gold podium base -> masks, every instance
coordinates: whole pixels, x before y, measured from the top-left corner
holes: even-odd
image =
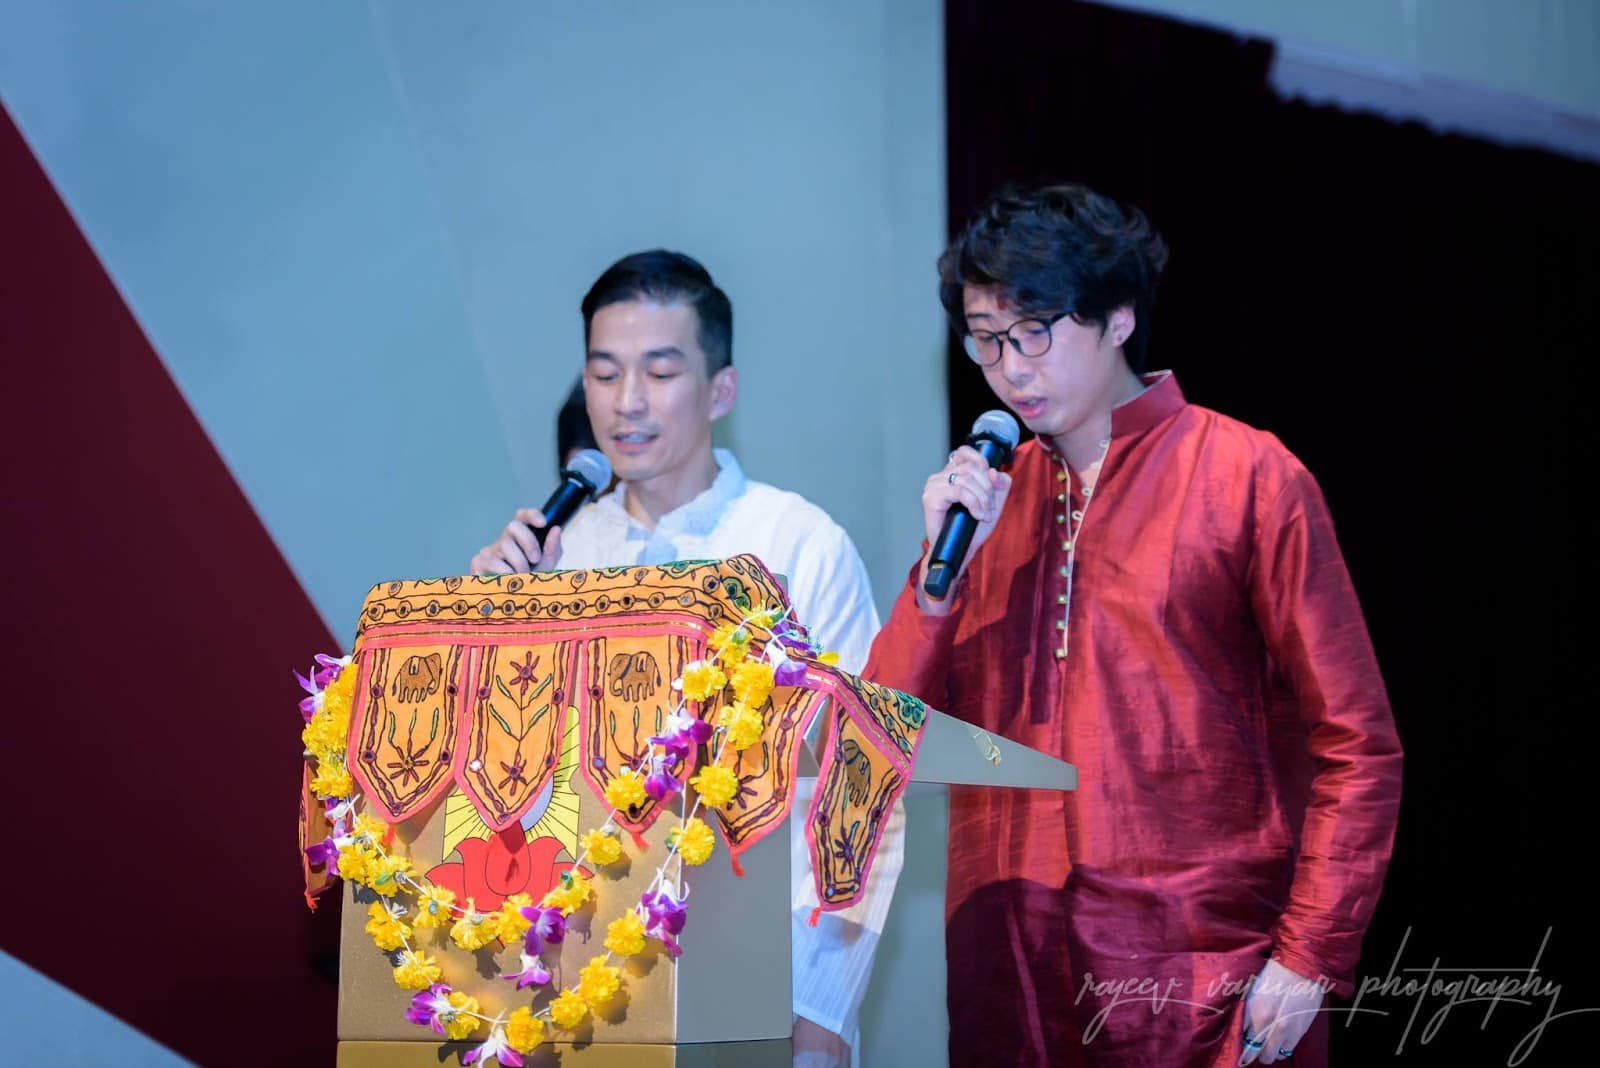
[[[787,1038],[767,1041],[668,1045],[656,1044],[594,1044],[546,1043],[524,1058],[527,1068],[790,1068],[792,1061],[791,1043]],[[461,1064],[460,1056],[474,1048],[476,1044],[384,1041],[339,1041],[336,1068],[436,1068]]]

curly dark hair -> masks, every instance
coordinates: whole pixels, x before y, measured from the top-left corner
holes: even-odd
[[[1136,325],[1122,348],[1132,370],[1144,371],[1156,284],[1167,260],[1167,245],[1142,213],[1079,184],[1051,184],[1033,188],[1005,187],[981,206],[939,260],[940,299],[957,333],[966,333],[962,291],[966,285],[997,288],[1007,301],[1031,313],[1070,312],[1078,322],[1105,327],[1109,314],[1118,307],[1132,306]]]

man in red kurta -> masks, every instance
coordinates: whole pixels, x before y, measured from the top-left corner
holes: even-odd
[[[1080,788],[1071,794],[954,788],[951,798],[947,923],[951,1065],[1206,1065],[1327,1063],[1326,989],[1347,994],[1390,853],[1399,798],[1401,753],[1378,668],[1324,501],[1312,476],[1273,436],[1187,402],[1171,372],[1141,375],[1149,311],[1166,248],[1142,216],[1078,185],[999,195],[979,212],[941,260],[942,299],[997,396],[1035,433],[1003,475],[965,446],[925,486],[922,505],[930,542],[955,503],[981,520],[963,571],[943,601],[925,594],[926,550],[877,640],[865,673],[987,729],[1077,765]]]

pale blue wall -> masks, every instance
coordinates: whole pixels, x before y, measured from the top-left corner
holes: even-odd
[[[103,1010],[7,954],[0,952],[0,1025],[4,1025],[5,1063],[73,1066],[116,1065],[120,1068],[182,1068],[190,1063]]]
[[[0,2],[0,92],[182,388],[336,634],[348,635],[365,586],[382,578],[458,572],[518,505],[540,502],[553,481],[553,414],[582,362],[578,300],[596,273],[619,254],[655,244],[680,247],[704,260],[734,297],[742,398],[725,432],[754,476],[798,490],[829,509],[854,535],[886,605],[916,547],[920,479],[942,460],[943,336],[931,267],[943,234],[942,80],[935,0],[830,0],[799,5],[602,3],[283,2],[263,5]]]
[[[943,74],[939,0],[814,0],[801,4],[595,2],[591,3],[277,0],[270,4],[0,0],[0,94],[231,468],[336,635],[348,638],[365,587],[382,578],[459,572],[518,504],[539,503],[554,479],[553,416],[581,362],[580,296],[607,262],[643,246],[677,246],[704,260],[734,299],[742,397],[726,431],[752,475],[799,491],[827,508],[856,538],[885,613],[920,539],[920,482],[944,461],[944,327],[932,269],[944,235]],[[865,1065],[943,1064],[942,898],[942,799],[915,830],[903,901],[882,944],[880,981],[863,1014]],[[0,1024],[16,1023],[11,1007],[47,995],[31,971],[0,971]],[[909,1006],[924,1017],[913,1030],[878,1023]]]

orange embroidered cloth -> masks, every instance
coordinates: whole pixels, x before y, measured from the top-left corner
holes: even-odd
[[[579,723],[581,777],[599,797],[622,768],[643,769],[651,750],[650,737],[663,734],[674,710],[711,719],[717,704],[686,701],[671,687],[687,663],[713,655],[710,636],[720,624],[741,622],[760,609],[789,607],[781,586],[755,557],[523,575],[386,582],[372,588],[361,611],[351,669],[356,672],[347,754],[348,766],[372,813],[392,824],[416,816],[456,784],[493,831],[516,825],[554,773],[569,717]],[[760,743],[720,758],[740,780],[736,798],[711,811],[734,858],[788,819],[803,736],[825,707],[829,726],[807,830],[819,901],[826,910],[848,907],[863,889],[889,811],[908,780],[926,710],[920,701],[808,659],[799,684],[775,687],[763,710],[766,726]],[[662,805],[646,797],[643,804],[615,814],[619,826],[641,832],[661,815]],[[302,845],[322,829],[307,826],[315,804],[305,797],[301,811]],[[328,878],[307,869],[308,895],[317,893]],[[693,775],[702,752],[675,773],[681,783]]]

